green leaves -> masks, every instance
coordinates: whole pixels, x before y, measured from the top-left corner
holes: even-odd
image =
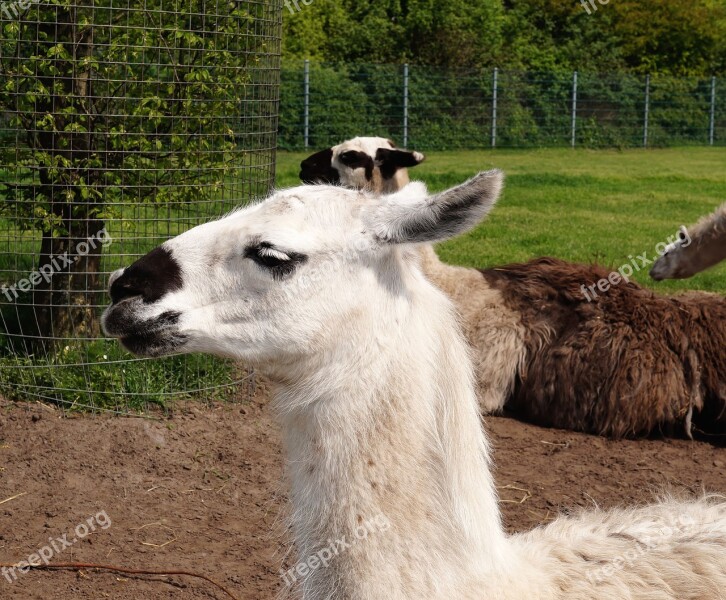
[[[485,0],[477,2],[462,0],[386,0],[379,2],[359,2],[355,0],[317,0],[308,6],[299,2],[300,11],[283,10],[284,54],[287,59],[307,59],[331,62],[400,63],[453,67],[481,67],[545,71],[589,70],[607,73],[626,70],[642,73],[708,76],[726,71],[726,2],[722,0],[613,0],[605,4],[595,0],[588,13],[578,0]]]
[[[17,138],[24,141],[6,166],[9,176],[26,187],[0,186],[0,210],[19,223],[31,218],[38,228],[60,227],[58,203],[79,203],[88,215],[99,210],[97,205],[129,200],[159,202],[202,201],[218,193],[224,179],[241,176],[243,165],[230,160],[238,144],[233,133],[241,129],[238,115],[269,114],[269,108],[255,97],[248,98],[248,89],[254,75],[249,66],[259,66],[266,42],[259,36],[244,35],[254,12],[267,7],[232,3],[211,7],[202,0],[185,1],[183,12],[174,12],[160,0],[147,0],[142,8],[130,5],[123,9],[107,0],[79,6],[67,0],[55,0],[33,5],[21,20],[2,23],[0,38],[0,72],[4,75],[0,95],[0,111],[27,133]]]

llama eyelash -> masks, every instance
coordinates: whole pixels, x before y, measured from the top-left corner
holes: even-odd
[[[272,247],[263,246],[258,249],[258,256],[262,258],[267,258],[274,259],[285,262],[290,261],[290,256]]]

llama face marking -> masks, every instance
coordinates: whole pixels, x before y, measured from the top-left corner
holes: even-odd
[[[180,289],[182,285],[181,269],[167,248],[159,247],[138,260],[129,267],[115,272],[110,279],[110,294],[116,310],[110,312],[103,323],[108,332],[122,332],[122,343],[133,352],[144,350],[149,354],[156,355],[170,352],[183,343],[183,336],[176,333],[175,328],[180,313],[170,310],[159,313],[147,309],[168,294]]]
[[[333,148],[328,148],[312,155],[302,161],[299,177],[303,183],[310,184],[335,184],[340,183],[340,179],[338,171],[332,166],[333,152]]]
[[[501,186],[501,174],[492,171],[431,198],[422,183],[411,183],[398,193],[383,197],[333,186],[305,186],[279,192],[260,204],[245,208],[221,219],[194,228],[164,243],[129,267],[112,275],[110,290],[112,302],[101,320],[106,335],[118,338],[125,347],[138,355],[155,356],[178,352],[203,352],[242,359],[260,366],[289,369],[320,357],[350,350],[352,338],[364,337],[371,328],[379,328],[383,337],[390,329],[385,319],[395,319],[397,307],[407,306],[406,293],[407,270],[416,268],[401,245],[445,239],[475,224],[493,206]]]
[[[328,149],[315,153],[301,162],[300,180],[306,183],[322,183],[339,184],[356,189],[377,189],[395,177],[399,170],[418,165],[425,159],[422,153],[397,149],[392,140],[376,137],[358,137]],[[377,177],[382,182],[374,182]]]

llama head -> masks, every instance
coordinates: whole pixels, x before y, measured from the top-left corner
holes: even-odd
[[[111,305],[105,311],[101,322],[107,335],[118,338],[131,352],[149,357],[182,352],[202,352],[233,357],[271,368],[303,362],[347,344],[374,327],[386,327],[380,320],[393,318],[391,308],[408,300],[408,284],[428,285],[417,273],[418,266],[406,249],[410,244],[446,239],[472,227],[494,206],[503,181],[500,171],[489,171],[445,192],[430,196],[422,183],[412,183],[396,194],[381,197],[335,186],[303,186],[278,192],[263,202],[239,210],[219,220],[200,225],[168,241],[124,269],[112,273],[110,284]]]
[[[424,160],[424,155],[418,152],[397,149],[394,143],[390,140],[378,137],[358,137],[316,153],[305,159],[301,163],[300,179],[305,183],[322,183],[339,184],[354,189],[364,189],[382,193],[392,193],[402,188],[408,181],[407,168],[416,166]]]
[[[682,225],[679,230],[674,241],[666,245],[662,243],[661,255],[655,262],[649,273],[654,280],[659,281],[666,279],[674,279],[685,278],[691,275],[691,273],[684,271],[689,262],[683,260],[682,254],[691,244],[692,240],[686,227]],[[673,240],[672,236],[669,240]]]

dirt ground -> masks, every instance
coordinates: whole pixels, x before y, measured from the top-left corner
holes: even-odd
[[[253,400],[213,406],[178,404],[170,416],[153,419],[101,416],[65,416],[52,407],[36,404],[14,404],[0,400],[0,563],[17,563],[54,541],[59,550],[50,560],[57,562],[83,561],[154,570],[191,570],[219,581],[241,600],[267,600],[286,590],[278,573],[290,544],[284,527],[286,502],[278,431],[272,420],[263,387]],[[559,512],[596,503],[604,507],[650,499],[664,486],[726,491],[726,448],[682,440],[613,441],[564,431],[543,429],[506,418],[487,418],[486,425],[494,445],[497,478],[506,525],[510,531],[521,531],[552,519]],[[137,577],[83,570],[79,571],[37,571],[0,578],[0,598],[24,599],[223,599],[228,597],[204,581],[181,576]],[[77,539],[69,548],[59,542],[65,534],[67,542]],[[89,519],[96,529],[84,536]]]

